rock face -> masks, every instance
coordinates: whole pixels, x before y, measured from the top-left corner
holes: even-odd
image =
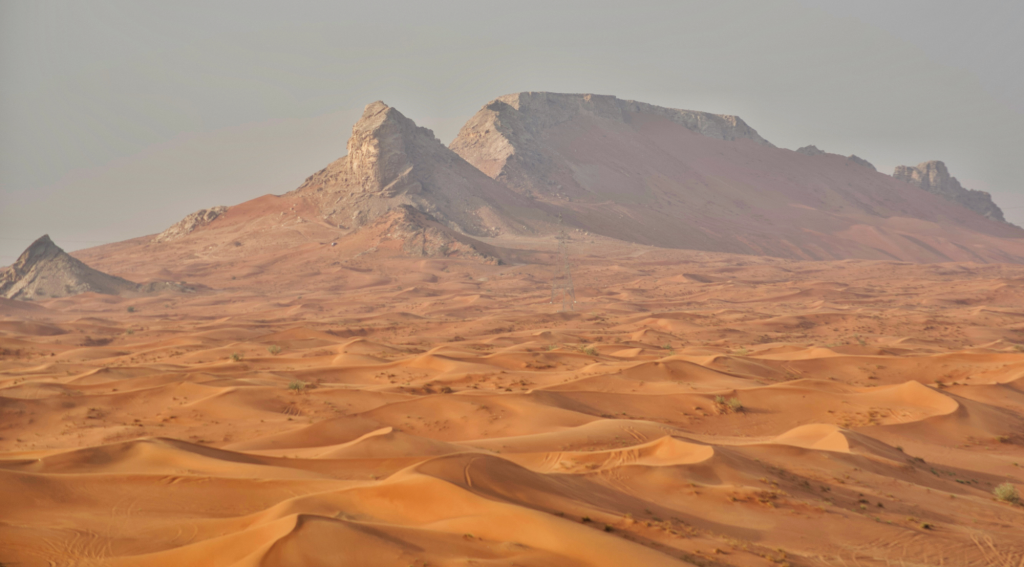
[[[569,172],[550,151],[544,139],[551,130],[586,122],[600,122],[614,129],[617,125],[624,130],[635,115],[657,116],[711,139],[728,141],[746,139],[770,147],[774,147],[738,117],[667,108],[606,95],[521,92],[500,97],[487,104],[465,124],[450,148],[492,178],[521,193],[550,193],[559,194],[576,193],[576,198],[583,194],[559,186],[551,179]]]
[[[963,187],[955,177],[951,177],[945,164],[941,161],[927,161],[915,167],[907,166],[898,166],[893,174],[894,178],[913,184],[929,192],[959,204],[968,209],[991,219],[1006,222],[1002,210],[993,202],[989,193],[982,191],[967,189]]]
[[[379,101],[367,106],[362,117],[353,128],[346,155],[310,177],[294,192],[314,201],[323,219],[341,228],[359,228],[399,206],[408,206],[425,213],[450,228],[478,236],[492,236],[503,233],[532,233],[528,219],[539,215],[533,204],[496,183],[441,143],[429,129],[420,127],[396,110]]]
[[[51,241],[48,235],[44,235],[30,245],[10,268],[0,274],[0,296],[10,299],[19,299],[26,300],[68,296],[86,292],[116,295],[126,292],[139,291],[139,284],[95,270],[65,252]]]
[[[194,231],[207,225],[229,209],[223,205],[207,209],[203,209],[188,215],[178,222],[170,227],[152,240],[157,243],[180,239],[190,234]]]

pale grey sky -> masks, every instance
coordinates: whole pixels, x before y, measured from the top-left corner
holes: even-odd
[[[1024,225],[1024,190],[1020,164],[1024,139],[1024,1],[883,0],[539,1],[210,2],[0,0],[0,265],[8,264],[35,238],[47,232],[67,250],[158,232],[196,209],[292,190],[307,176],[344,153],[350,129],[366,103],[382,99],[449,143],[463,122],[489,100],[506,93],[527,90],[610,94],[670,107],[738,114],[775,145],[791,148],[814,143],[826,151],[863,156],[887,174],[897,165],[941,158],[966,187],[989,190],[1012,222]]]

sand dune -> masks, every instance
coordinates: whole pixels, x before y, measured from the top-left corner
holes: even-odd
[[[1024,508],[995,500],[991,490],[1005,481],[1024,489],[1024,361],[1023,268],[1006,265],[919,265],[866,261],[820,263],[639,248],[574,240],[578,309],[564,314],[550,299],[550,264],[497,265],[473,260],[364,255],[333,259],[327,247],[256,258],[262,272],[197,270],[189,278],[221,289],[106,302],[93,294],[0,306],[0,561],[5,565],[551,565],[871,565],[1017,566],[1024,560]],[[223,222],[257,222],[238,213]]]

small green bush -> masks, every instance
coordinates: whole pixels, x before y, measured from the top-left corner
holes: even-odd
[[[238,362],[242,360],[243,359],[243,355],[239,353],[231,353],[230,357],[233,361]]]
[[[739,399],[734,397],[735,398],[731,398],[726,402],[729,408],[733,411],[743,411],[743,406]]]
[[[1014,504],[1021,504],[1021,499],[1020,495],[1013,484],[1009,483],[1003,483],[996,487],[993,492],[997,500]]]
[[[134,313],[135,311],[135,307],[133,306],[128,306],[127,308],[127,312],[130,313]]]
[[[281,351],[282,350],[280,346],[276,345],[272,345],[266,348],[271,355],[278,355]]]
[[[303,391],[306,387],[306,383],[302,381],[296,380],[288,383],[288,389],[292,391]]]
[[[584,354],[585,354],[589,356],[596,356],[599,354],[594,346],[587,346],[582,349]]]

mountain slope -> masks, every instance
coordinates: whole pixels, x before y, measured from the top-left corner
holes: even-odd
[[[76,252],[77,256],[114,272],[139,274],[166,279],[187,279],[217,286],[272,285],[284,279],[327,277],[330,273],[345,272],[340,263],[392,254],[469,259],[491,263],[523,261],[525,254],[483,243],[472,236],[526,235],[550,229],[558,217],[486,176],[438,141],[430,130],[423,128],[382,102],[368,104],[361,119],[354,126],[348,144],[349,153],[308,178],[300,187],[282,195],[267,195],[230,207],[196,211],[155,238],[145,237]]]
[[[877,172],[858,161],[830,154],[808,155],[774,147],[739,118],[662,108],[608,96],[518,92],[490,102],[468,121],[450,147],[469,162],[509,188],[560,210],[569,225],[610,237],[657,246],[808,259],[866,258],[923,262],[949,261],[1024,262],[1024,230],[991,220],[951,202]]]

